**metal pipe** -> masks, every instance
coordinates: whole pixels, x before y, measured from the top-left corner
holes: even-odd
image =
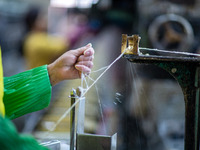
[[[74,150],[74,146],[75,136],[75,107],[73,107],[70,114],[70,150]],[[71,98],[71,107],[75,102],[76,98],[75,98],[76,96],[76,92],[73,88],[70,94]]]

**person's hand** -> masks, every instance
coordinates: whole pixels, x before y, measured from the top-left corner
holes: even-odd
[[[88,74],[91,72],[91,68],[93,67],[93,59],[94,51],[91,45],[92,44],[89,44],[85,46],[74,50],[70,50],[65,53],[52,63],[47,66],[51,84],[52,86],[63,80],[76,79],[81,77],[81,73]]]

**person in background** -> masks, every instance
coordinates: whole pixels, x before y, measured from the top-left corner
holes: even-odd
[[[24,18],[25,27],[26,33],[23,39],[21,50],[24,56],[26,63],[27,69],[35,68],[36,67],[53,62],[55,59],[68,50],[69,44],[68,40],[63,37],[56,35],[50,35],[47,31],[47,15],[41,11],[39,7],[32,7],[27,13]]]
[[[93,60],[94,50],[90,44],[85,46],[74,50],[70,50],[66,52],[57,59],[52,63],[48,65],[45,65],[31,69],[13,76],[3,78],[3,71],[1,62],[0,64],[0,128],[0,148],[3,150],[45,150],[48,148],[40,146],[37,141],[31,136],[19,135],[10,120],[32,112],[40,110],[48,106],[50,102],[51,96],[51,87],[64,80],[76,79],[81,77],[81,73],[89,74],[93,65]]]

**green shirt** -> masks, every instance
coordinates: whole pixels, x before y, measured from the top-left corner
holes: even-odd
[[[48,106],[50,102],[51,96],[51,86],[48,73],[47,66],[48,65],[43,65],[45,66],[38,67],[18,74],[10,77],[4,77],[4,96],[3,100],[5,107],[5,113],[8,118],[13,119],[21,116],[25,114],[40,110]]]
[[[51,96],[51,86],[47,69],[47,65],[39,67],[26,71],[10,77],[4,77],[4,95],[3,102],[4,100],[6,118],[3,118],[0,114],[0,149],[7,150],[47,150],[47,148],[40,146],[36,140],[32,137],[18,134],[15,128],[12,123],[9,119],[13,119],[21,116],[25,114],[33,112],[44,108],[48,106],[50,102]]]

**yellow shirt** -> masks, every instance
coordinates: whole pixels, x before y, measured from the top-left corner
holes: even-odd
[[[2,63],[1,52],[1,48],[0,51],[0,115],[1,113],[4,117],[5,113],[5,110],[3,100],[4,91],[3,90],[4,85],[3,84],[3,72]]]
[[[67,48],[67,44],[62,38],[51,36],[44,32],[31,32],[27,37],[24,43],[24,52],[27,65],[28,69],[34,68],[40,66],[51,63],[52,62],[59,56],[65,52]]]

